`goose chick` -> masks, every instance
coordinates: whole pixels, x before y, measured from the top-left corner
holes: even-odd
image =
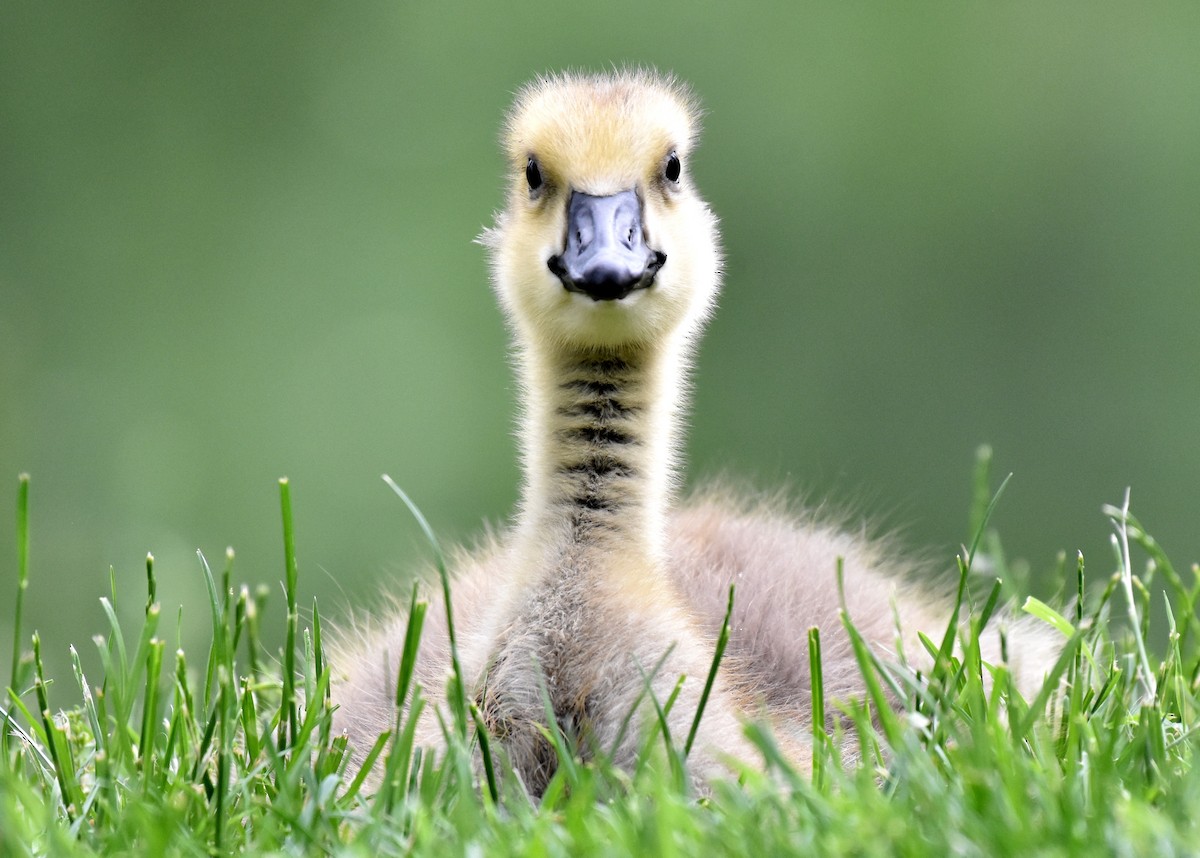
[[[848,606],[872,643],[887,653],[895,649],[893,604],[898,605],[910,655],[922,654],[915,630],[937,631],[949,611],[895,583],[911,570],[884,548],[808,518],[710,492],[676,509],[674,501],[688,370],[697,337],[715,302],[721,268],[716,219],[697,192],[687,167],[697,131],[697,109],[686,87],[649,71],[539,78],[518,94],[503,135],[509,175],[508,202],[482,240],[490,252],[494,288],[513,335],[522,399],[520,441],[524,479],[519,511],[511,531],[455,558],[454,608],[463,668],[476,704],[528,790],[541,793],[557,761],[543,733],[546,693],[559,726],[576,738],[582,756],[601,751],[628,768],[653,713],[646,692],[665,702],[680,676],[687,677],[667,720],[672,737],[685,737],[697,710],[730,582],[738,583],[738,605],[727,665],[717,677],[688,766],[697,785],[727,772],[724,761],[752,759],[739,721],[763,707],[789,734],[802,735],[811,723],[806,630],[817,624],[826,642],[826,679],[838,697],[862,692],[861,681],[837,614],[836,567],[843,558]],[[336,664],[337,725],[360,752],[393,723],[392,675],[402,650],[406,617],[399,615],[344,639]],[[426,689],[442,690],[450,660],[443,608],[431,607],[414,676]],[[436,719],[427,712],[417,726],[418,742],[435,746],[442,740]],[[788,748],[803,766],[808,751],[798,742]]]

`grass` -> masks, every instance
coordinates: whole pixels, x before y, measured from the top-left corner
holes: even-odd
[[[147,592],[141,629],[121,628],[114,591],[100,603],[109,629],[98,641],[102,675],[87,677],[72,647],[78,703],[67,712],[48,711],[40,639],[22,632],[21,595],[28,583],[28,477],[19,481],[14,656],[0,719],[0,855],[214,855],[248,853],[383,855],[855,855],[1167,855],[1200,853],[1194,809],[1200,806],[1200,772],[1194,764],[1200,670],[1199,580],[1196,567],[1181,575],[1124,504],[1107,510],[1114,524],[1113,574],[1094,575],[1082,561],[1060,564],[1071,596],[1063,613],[1032,599],[1025,609],[1059,629],[1067,643],[1051,682],[1029,702],[1016,693],[1005,666],[982,664],[977,640],[984,626],[997,622],[1001,586],[971,576],[982,557],[1001,578],[1009,575],[1000,542],[985,526],[991,504],[985,455],[976,475],[973,545],[959,557],[962,587],[943,640],[926,642],[937,664],[927,677],[877,660],[845,618],[867,684],[865,701],[830,701],[820,688],[821,636],[814,630],[796,630],[808,636],[817,712],[841,705],[857,761],[839,759],[840,741],[816,728],[813,772],[792,769],[762,725],[746,728],[765,762],[700,798],[690,793],[680,772],[691,737],[655,738],[633,773],[577,760],[562,735],[551,733],[561,761],[544,798],[533,803],[507,779],[460,681],[453,685],[444,759],[414,746],[410,714],[428,704],[412,678],[412,659],[427,605],[413,595],[408,645],[397,669],[395,728],[376,742],[366,759],[381,785],[368,796],[363,773],[351,772],[344,740],[331,734],[330,679],[318,606],[312,603],[311,625],[301,629],[289,486],[281,480],[286,592],[286,644],[282,652],[265,652],[260,634],[267,617],[262,591],[234,585],[232,552],[217,573],[201,558],[213,638],[205,654],[168,653],[158,634],[153,557],[147,559]],[[1166,648],[1152,656],[1151,602],[1166,602]],[[885,706],[888,691],[903,702],[897,711]],[[672,699],[652,703],[665,712]]]

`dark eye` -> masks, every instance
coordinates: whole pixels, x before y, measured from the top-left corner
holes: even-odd
[[[544,184],[544,180],[536,159],[529,157],[527,164],[525,174],[530,192],[535,192]]]
[[[681,162],[675,152],[672,152],[668,155],[664,171],[664,175],[668,181],[675,182],[679,180],[681,173]]]

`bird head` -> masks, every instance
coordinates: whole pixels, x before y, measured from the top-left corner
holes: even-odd
[[[673,79],[639,69],[603,75],[561,75],[537,79],[520,91],[506,121],[503,139],[508,168],[508,202],[482,240],[491,250],[494,287],[511,322],[530,339],[572,349],[618,351],[649,345],[682,332],[686,335],[697,329],[715,304],[720,266],[716,218],[696,192],[688,166],[698,126],[698,112],[691,94]]]

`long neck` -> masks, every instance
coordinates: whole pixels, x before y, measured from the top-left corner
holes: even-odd
[[[526,477],[517,535],[535,576],[549,569],[583,566],[605,570],[611,576],[643,574],[646,569],[661,568],[666,516],[674,484],[675,452],[684,389],[683,346],[675,340],[654,348],[604,354],[543,347],[522,354],[520,365],[525,398],[525,425],[522,448]]]

